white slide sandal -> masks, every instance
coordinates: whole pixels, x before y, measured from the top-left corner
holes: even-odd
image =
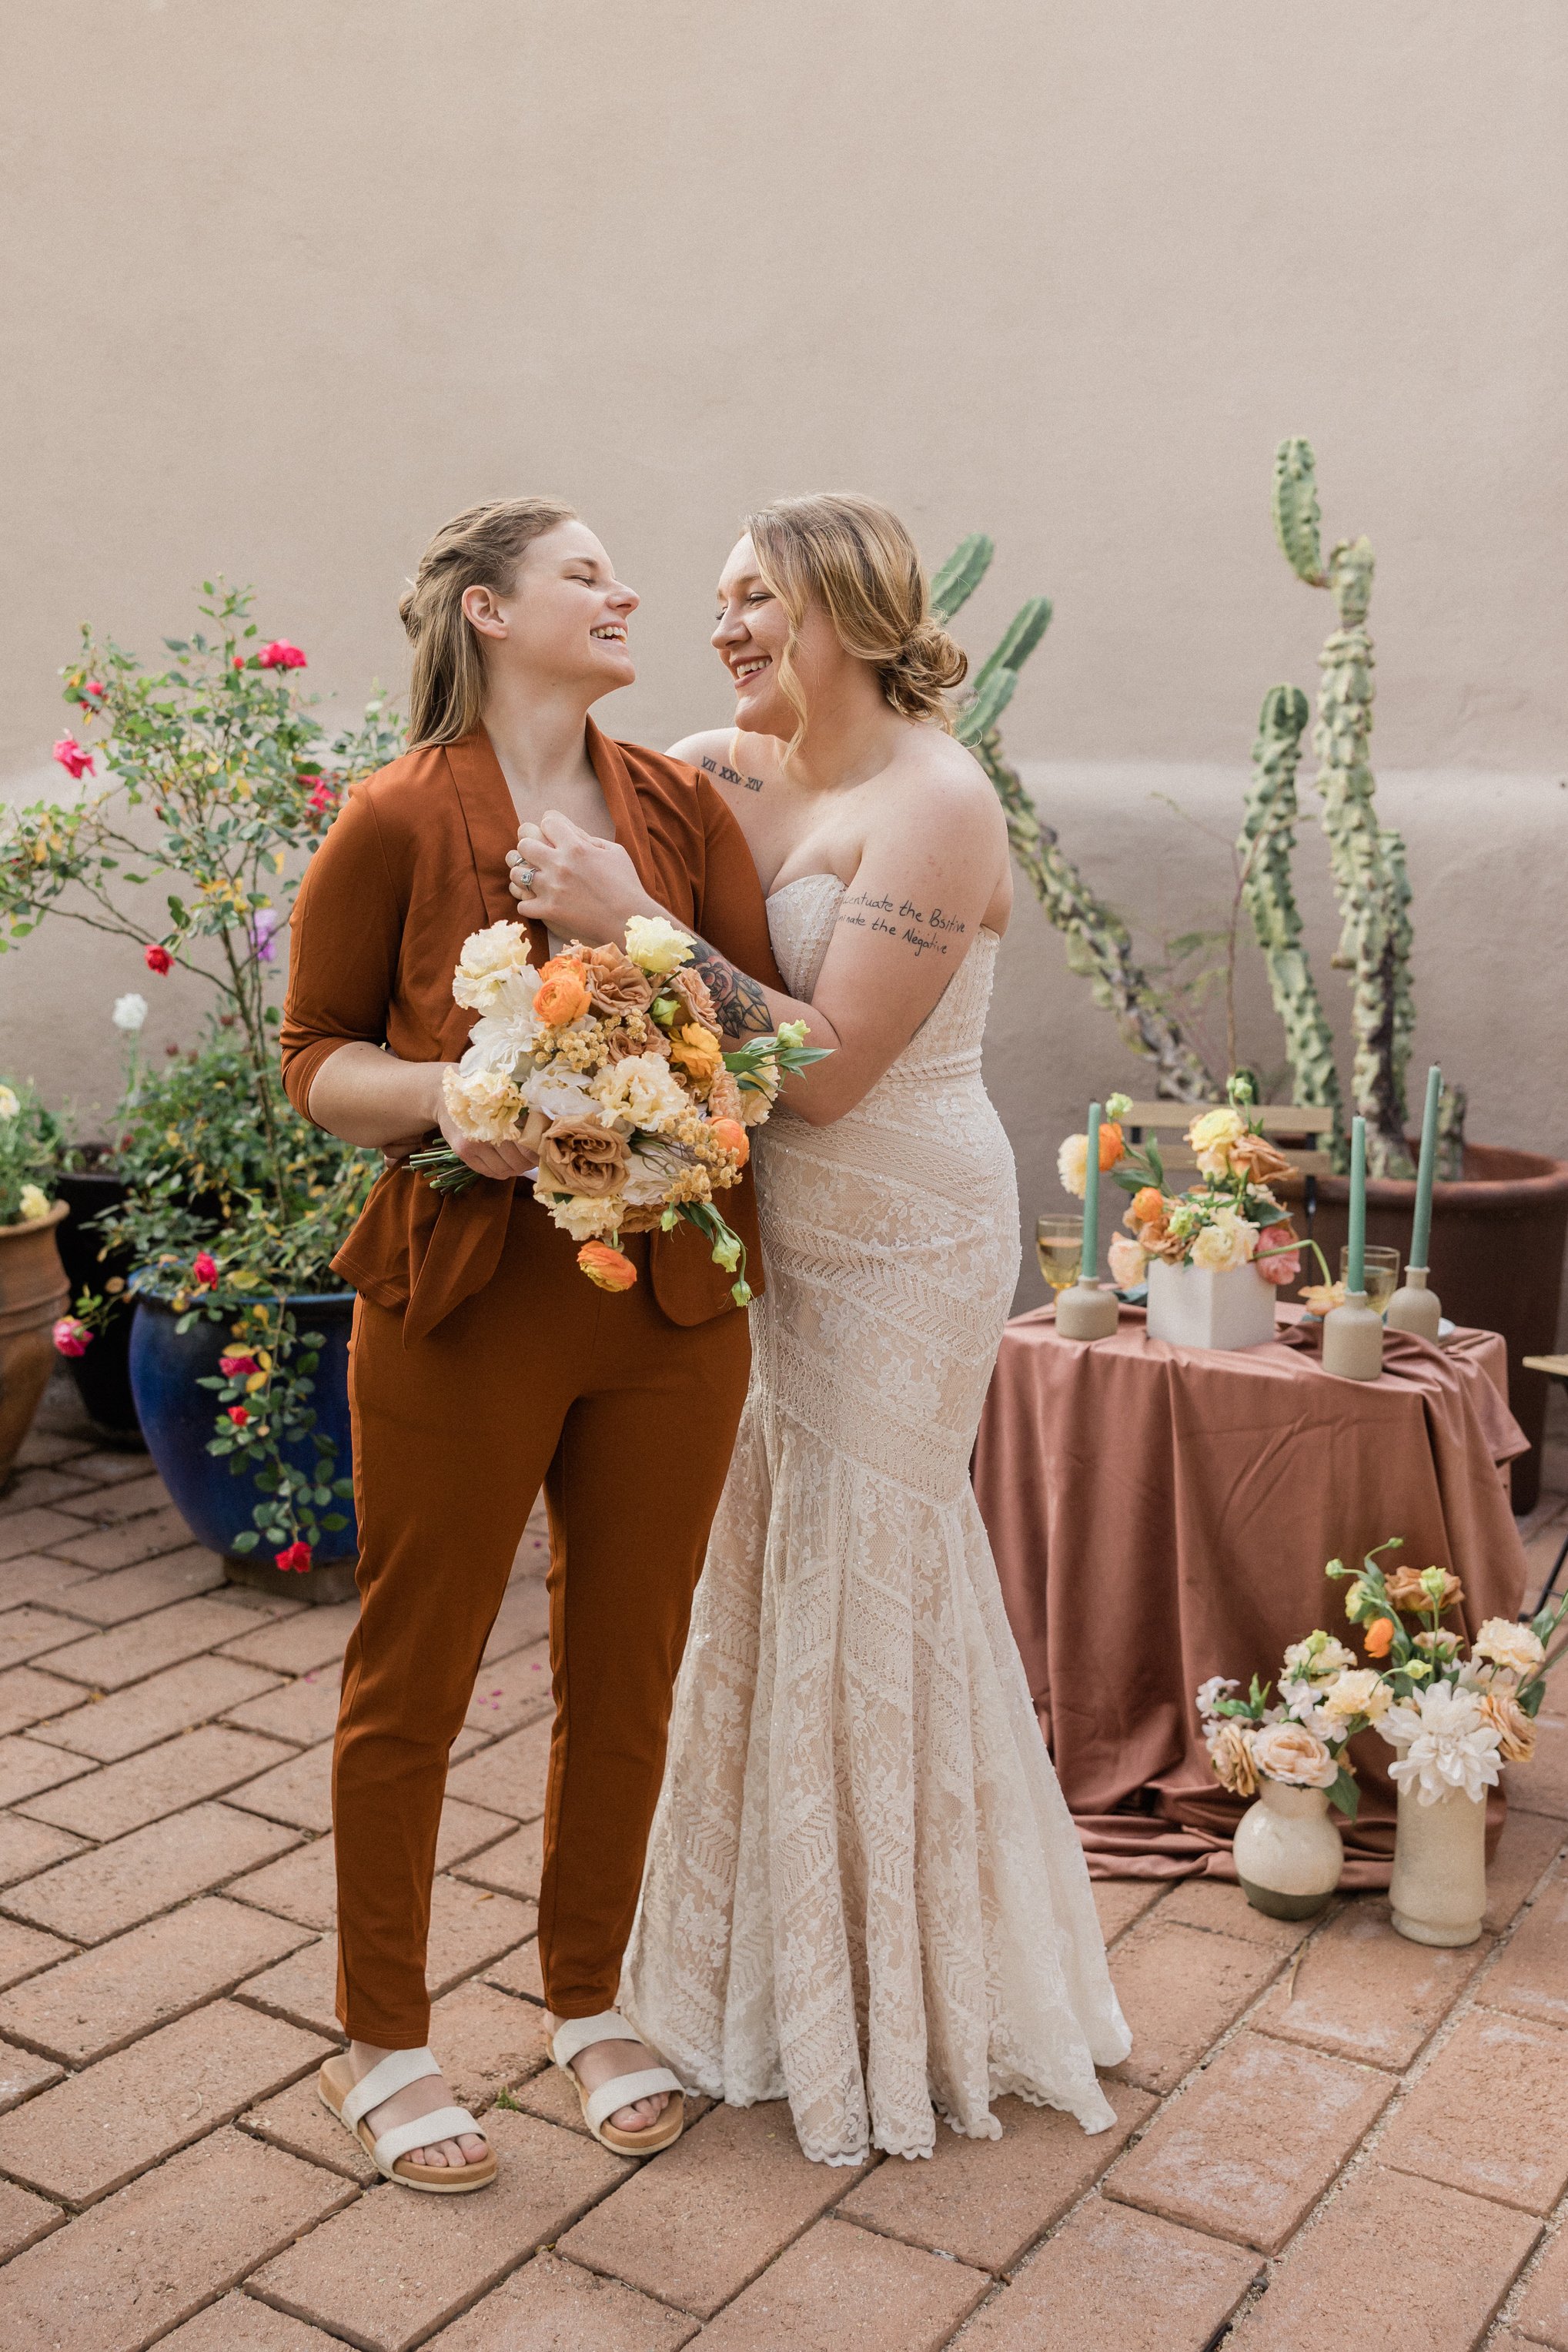
[[[319,2070],[318,2087],[322,2103],[344,2125],[385,2178],[409,2189],[437,2194],[465,2194],[490,2184],[497,2175],[497,2159],[492,2148],[477,2163],[438,2167],[413,2164],[408,2152],[464,2135],[486,2136],[481,2126],[465,2107],[443,2106],[405,2125],[394,2126],[376,2137],[363,2119],[369,2111],[416,2081],[441,2074],[442,2069],[430,2049],[392,2052],[356,2084],[352,2081],[347,2053],[327,2060]]]
[[[552,2057],[577,2090],[585,2124],[595,2139],[614,2152],[634,2157],[654,2154],[673,2144],[685,2127],[684,2090],[677,2076],[663,2063],[613,2078],[590,2094],[571,2069],[570,2061],[586,2049],[601,2042],[622,2040],[642,2042],[643,2039],[635,2027],[614,2011],[586,2018],[563,2021],[551,2040]],[[616,2111],[661,2092],[671,2094],[667,2107],[653,2125],[641,2131],[621,2131],[605,2120]]]

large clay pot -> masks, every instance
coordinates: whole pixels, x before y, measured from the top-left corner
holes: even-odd
[[[106,1327],[97,1332],[83,1355],[65,1360],[84,1410],[95,1431],[111,1445],[132,1450],[144,1445],[130,1383],[129,1353],[134,1301],[127,1297],[110,1308]],[[56,1189],[72,1213],[59,1234],[60,1254],[69,1289],[72,1308],[83,1290],[103,1296],[105,1282],[115,1276],[127,1279],[133,1262],[125,1250],[106,1251],[103,1237],[92,1222],[106,1209],[120,1206],[128,1191],[120,1177],[97,1168],[58,1177]]]
[[[68,1288],[57,1243],[57,1229],[68,1213],[64,1202],[56,1201],[46,1217],[0,1226],[0,1486],[8,1477],[56,1364],[50,1327],[67,1309]]]
[[[1527,1513],[1538,1501],[1548,1383],[1543,1376],[1522,1369],[1525,1355],[1552,1353],[1555,1346],[1568,1217],[1568,1162],[1509,1148],[1467,1145],[1464,1181],[1434,1185],[1430,1282],[1446,1316],[1457,1324],[1500,1331],[1508,1344],[1510,1404],[1533,1450],[1512,1465],[1512,1501],[1516,1513]],[[1397,1247],[1403,1263],[1408,1255],[1415,1192],[1414,1183],[1375,1179],[1367,1184],[1366,1241]],[[1348,1228],[1348,1181],[1333,1177],[1317,1179],[1318,1205],[1312,1232],[1335,1275]],[[1304,1187],[1300,1179],[1280,1188],[1299,1204]],[[1302,1280],[1322,1279],[1308,1253]]]
[[[226,1321],[197,1320],[181,1334],[175,1311],[161,1298],[143,1297],[137,1301],[130,1348],[130,1374],[140,1422],[156,1467],[196,1541],[223,1555],[230,1580],[282,1591],[292,1600],[332,1601],[350,1594],[358,1532],[351,1499],[336,1506],[347,1513],[347,1527],[320,1539],[312,1568],[302,1575],[276,1571],[265,1545],[253,1556],[235,1553],[234,1538],[253,1525],[252,1511],[261,1494],[249,1472],[231,1473],[232,1456],[213,1455],[207,1450],[219,1408],[217,1391],[197,1385],[202,1376],[217,1372],[219,1358],[232,1344]],[[319,1428],[337,1447],[337,1475],[351,1474],[351,1441],[348,1400],[348,1349],[354,1299],[350,1293],[299,1296],[287,1302],[300,1329],[319,1329],[324,1336],[312,1401]],[[287,1457],[299,1467],[315,1464],[314,1448],[307,1441]]]

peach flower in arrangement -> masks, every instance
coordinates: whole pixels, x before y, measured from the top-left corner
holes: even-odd
[[[1267,1280],[1279,1286],[1287,1286],[1298,1278],[1301,1269],[1301,1255],[1293,1227],[1287,1222],[1263,1228],[1252,1260],[1258,1271]]]
[[[591,1241],[585,1244],[577,1253],[577,1261],[583,1273],[598,1286],[609,1292],[622,1292],[632,1286],[638,1279],[636,1267],[622,1252],[601,1242]]]
[[[1145,1281],[1147,1269],[1147,1255],[1139,1240],[1119,1234],[1111,1238],[1107,1250],[1108,1267],[1113,1286],[1121,1289],[1133,1289]]]
[[[1484,1622],[1471,1643],[1472,1659],[1488,1662],[1521,1678],[1531,1674],[1542,1664],[1545,1655],[1544,1645],[1530,1626],[1494,1617]]]
[[[737,1119],[722,1118],[711,1120],[708,1131],[713,1140],[734,1158],[737,1168],[745,1168],[751,1153],[749,1139],[744,1125]]]
[[[1260,1187],[1292,1172],[1291,1161],[1261,1135],[1247,1129],[1228,1146],[1230,1172],[1244,1175],[1250,1185]]]
[[[1511,1690],[1496,1685],[1480,1693],[1480,1710],[1485,1720],[1498,1734],[1500,1755],[1504,1762],[1528,1763],[1533,1756],[1537,1738],[1537,1723],[1518,1702]]]
[[[1196,1266],[1215,1271],[1230,1271],[1249,1262],[1258,1244],[1258,1229],[1230,1208],[1217,1210],[1211,1222],[1201,1226],[1191,1242],[1191,1263]]]
[[[1231,1147],[1247,1132],[1246,1123],[1237,1109],[1225,1106],[1202,1114],[1189,1124],[1186,1139],[1196,1156],[1198,1169],[1205,1174],[1220,1178],[1229,1173]]]
[[[1292,1721],[1260,1725],[1250,1735],[1251,1757],[1258,1771],[1267,1778],[1297,1786],[1327,1789],[1335,1781],[1341,1766],[1325,1741],[1307,1726]]]
[[[1223,1787],[1234,1795],[1251,1798],[1258,1789],[1250,1731],[1243,1723],[1233,1717],[1218,1717],[1209,1727],[1206,1739],[1213,1768]]]
[[[1389,1601],[1400,1612],[1428,1612],[1436,1606],[1440,1613],[1463,1602],[1464,1595],[1461,1580],[1449,1570],[1434,1567],[1419,1571],[1409,1566],[1399,1566],[1385,1571],[1385,1587]]]
[[[1135,1233],[1139,1227],[1165,1222],[1169,1205],[1164,1193],[1156,1186],[1149,1185],[1141,1188],[1132,1198],[1124,1221],[1130,1230]]]
[[[567,957],[553,958],[541,968],[539,986],[533,1001],[536,1017],[549,1027],[564,1027],[586,1015],[591,1008],[591,999],[581,962]]]
[[[715,1076],[722,1063],[722,1045],[719,1037],[700,1024],[691,1024],[669,1038],[671,1057],[696,1086],[704,1086]]]

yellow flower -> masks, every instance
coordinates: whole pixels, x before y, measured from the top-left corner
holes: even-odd
[[[692,1024],[683,1027],[677,1035],[672,1034],[670,1042],[671,1059],[684,1069],[694,1082],[700,1085],[713,1077],[721,1065],[722,1049],[719,1038],[701,1024]]]
[[[1245,1122],[1234,1108],[1223,1108],[1206,1112],[1189,1124],[1186,1139],[1196,1154],[1199,1170],[1212,1176],[1223,1176],[1230,1171],[1230,1147],[1247,1131]]]
[[[694,944],[691,937],[662,917],[632,917],[626,924],[626,954],[631,961],[650,974],[665,974],[693,959]]]
[[[37,1221],[48,1215],[51,1204],[47,1193],[36,1182],[22,1186],[19,1202],[22,1220]]]

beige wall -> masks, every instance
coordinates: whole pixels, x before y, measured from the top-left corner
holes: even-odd
[[[1009,719],[1009,735],[1077,856],[1152,937],[1207,921],[1227,893],[1225,852],[1152,796],[1166,791],[1228,835],[1261,690],[1281,677],[1312,688],[1327,603],[1295,583],[1271,543],[1266,501],[1271,448],[1287,430],[1315,441],[1330,531],[1367,530],[1377,547],[1378,751],[1388,811],[1408,824],[1416,883],[1421,1040],[1472,1085],[1479,1135],[1568,1149],[1563,1044],[1564,474],[1561,387],[1568,373],[1568,24],[1558,0],[652,0],[594,10],[559,0],[277,0],[255,9],[196,0],[4,0],[5,627],[0,634],[0,789],[53,788],[57,669],[84,615],[146,649],[189,616],[189,583],[214,570],[260,584],[263,622],[309,648],[311,684],[352,703],[374,675],[402,682],[395,596],[431,526],[476,494],[548,487],[579,501],[643,595],[640,684],[605,707],[614,730],[661,742],[726,710],[706,635],[714,572],[747,504],[775,491],[850,483],[898,504],[934,559],[978,525],[1001,551],[965,628],[979,650],[1025,593],[1050,592],[1058,617]],[[1090,1087],[1134,1075],[1032,907],[1009,946],[991,1066],[1024,1162],[1026,1207],[1050,1196],[1050,1149]],[[140,979],[132,958],[57,933],[0,962],[1,1059],[88,1103],[112,1083],[108,998]],[[1320,843],[1302,847],[1321,966],[1333,941]],[[153,1038],[189,1025],[174,991],[157,995]],[[1248,1015],[1260,1057],[1279,1059],[1261,1010]]]

